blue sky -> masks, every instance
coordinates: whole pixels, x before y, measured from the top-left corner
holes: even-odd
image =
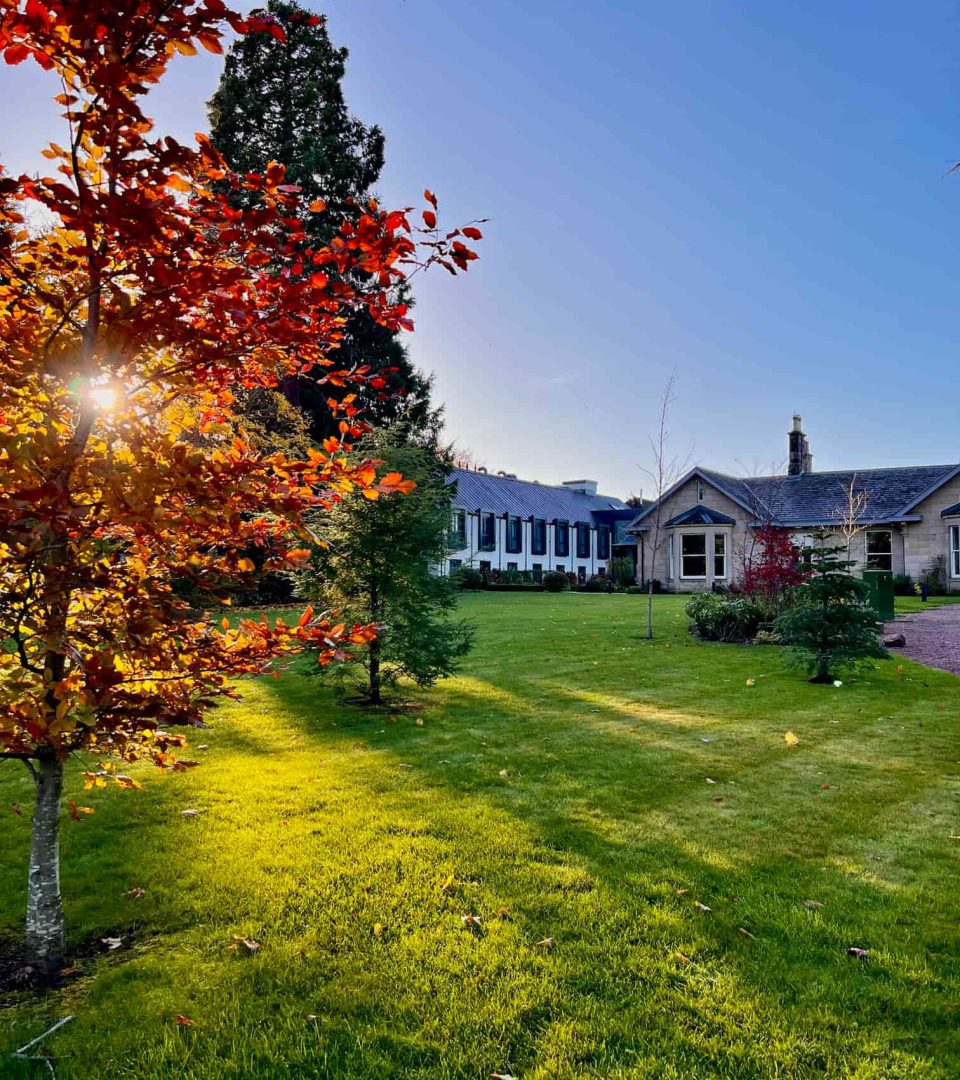
[[[960,94],[955,57],[960,46],[960,9],[948,3],[766,2],[583,3],[491,0],[329,0],[330,34],[352,51],[346,90],[354,112],[386,130],[388,163],[379,190],[389,205],[420,204],[424,185],[439,193],[444,223],[488,216],[480,262],[458,281],[440,271],[418,280],[412,356],[436,377],[437,396],[446,402],[448,435],[482,464],[548,482],[590,475],[613,495],[649,489],[650,439],[664,382],[675,367],[680,375],[670,430],[674,452],[738,474],[782,462],[792,413],[802,412],[818,469],[960,461],[960,379],[956,269],[960,224],[960,176],[945,175],[960,153]],[[24,66],[0,73],[0,157],[13,169],[39,169],[38,149],[61,134],[43,77]],[[204,102],[215,86],[219,60],[180,57],[150,103],[160,130],[183,136],[205,127]]]

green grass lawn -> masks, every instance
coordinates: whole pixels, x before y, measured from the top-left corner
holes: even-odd
[[[13,1065],[6,1053],[70,1012],[77,1019],[50,1040],[59,1080],[390,1078],[483,1080],[495,1071],[526,1080],[584,1077],[943,1079],[960,1076],[960,739],[960,684],[954,676],[898,661],[825,689],[784,668],[778,649],[700,645],[687,635],[682,597],[657,598],[657,641],[642,640],[644,597],[486,594],[466,597],[463,611],[479,625],[477,648],[463,673],[405,709],[371,715],[337,706],[317,681],[295,677],[251,683],[199,738],[202,767],[180,776],[140,770],[144,792],[81,792],[75,779],[67,796],[97,810],[77,823],[65,816],[63,885],[78,975],[51,996],[9,995],[0,1012],[0,1077],[46,1077],[37,1066]],[[0,857],[0,933],[14,940],[23,908],[31,787],[14,762],[0,767],[0,804],[7,814]],[[109,935],[125,941],[114,953],[95,944]],[[478,933],[463,928],[465,913],[481,917]],[[870,950],[865,962],[846,955],[850,946]],[[261,942],[251,954],[234,936]]]

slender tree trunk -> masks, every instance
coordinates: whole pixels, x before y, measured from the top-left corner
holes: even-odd
[[[652,640],[654,635],[653,632],[653,586],[652,579],[648,581],[647,628],[647,639]]]
[[[26,927],[26,945],[27,959],[44,982],[54,982],[63,965],[65,933],[59,874],[59,832],[60,806],[63,784],[63,763],[54,756],[44,756],[37,761],[35,767],[36,795],[32,827],[32,840],[28,879],[28,897]]]
[[[368,671],[369,677],[368,697],[371,704],[376,705],[382,705],[380,658],[380,642],[378,637],[369,644],[369,667]]]

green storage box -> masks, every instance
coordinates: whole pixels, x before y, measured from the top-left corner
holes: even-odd
[[[888,571],[871,570],[863,572],[863,580],[867,588],[869,602],[879,616],[885,621],[891,621],[895,618],[894,601],[893,574]]]

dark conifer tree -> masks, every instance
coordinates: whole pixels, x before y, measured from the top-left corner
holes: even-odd
[[[247,35],[237,40],[228,52],[219,85],[208,106],[212,140],[236,172],[261,172],[271,160],[286,165],[288,181],[302,188],[306,202],[323,199],[327,205],[325,213],[310,215],[308,224],[313,242],[324,245],[336,234],[343,220],[357,217],[359,204],[369,198],[383,168],[385,139],[380,127],[367,125],[350,113],[344,99],[342,85],[348,51],[332,44],[324,20],[291,0],[270,0],[265,11],[282,27],[285,41],[266,33]],[[374,426],[396,428],[415,441],[433,445],[438,439],[442,410],[431,408],[431,380],[414,368],[398,335],[376,323],[366,311],[356,313],[348,324],[338,360],[343,368],[370,367],[371,379],[357,397],[364,418]],[[318,439],[336,433],[336,422],[325,402],[338,391],[307,376],[287,389],[287,398],[307,412],[312,436]]]

